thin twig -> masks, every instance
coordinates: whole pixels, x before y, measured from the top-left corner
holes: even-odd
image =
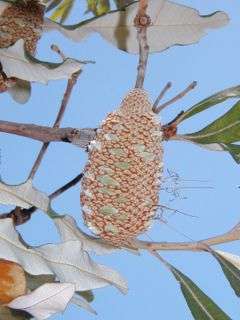
[[[45,143],[48,142],[63,142],[72,143],[84,148],[88,145],[91,140],[93,140],[96,134],[96,129],[92,128],[70,128],[72,127],[66,128],[55,128],[30,124],[19,123],[4,121],[0,120],[0,132],[17,135],[29,138],[40,141]]]
[[[197,83],[196,81],[193,81],[189,86],[173,98],[166,102],[156,108],[155,109],[155,113],[159,113],[165,108],[170,105],[174,103],[185,96],[188,93],[196,87]]]
[[[156,112],[156,108],[157,108],[159,103],[162,99],[168,90],[172,87],[172,83],[170,82],[168,82],[162,90],[159,95],[155,101],[153,105],[152,111],[155,112]]]
[[[55,191],[49,195],[49,199],[52,200],[54,199],[69,189],[74,186],[82,179],[83,175],[83,173],[81,173],[69,182]]]
[[[137,76],[136,81],[135,88],[143,88],[143,84],[144,82],[147,64],[149,52],[149,48],[147,40],[147,27],[151,24],[151,20],[149,16],[147,16],[146,12],[148,4],[148,0],[140,0],[139,3],[139,7],[138,12],[134,20],[134,23],[136,27],[137,31],[137,38],[139,46],[139,60],[137,70]]]
[[[53,128],[59,128],[61,121],[63,117],[69,100],[74,86],[75,85],[79,75],[80,75],[80,72],[76,72],[78,73],[73,74],[71,78],[68,81],[66,90],[64,94],[60,108],[60,109],[56,118]],[[44,143],[38,155],[30,172],[28,179],[33,179],[41,163],[50,143],[51,142],[46,142],[48,143]]]

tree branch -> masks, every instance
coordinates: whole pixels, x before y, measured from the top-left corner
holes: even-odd
[[[68,81],[66,90],[65,91],[60,108],[53,126],[53,128],[59,128],[62,119],[66,110],[73,88],[76,83],[81,71],[74,73]],[[28,179],[33,179],[40,165],[48,147],[50,143],[51,142],[48,142],[44,143],[35,161],[28,177]]]
[[[29,138],[40,141],[45,143],[50,142],[65,142],[72,143],[80,147],[84,148],[88,145],[91,140],[93,140],[96,134],[96,129],[90,128],[85,128],[81,129],[75,128],[54,128],[32,124],[27,124],[19,123],[4,121],[0,120],[0,132],[17,135]]]
[[[133,242],[133,246],[136,248],[148,250],[152,251],[153,250],[159,250],[170,251],[174,250],[179,251],[179,250],[192,251],[206,251],[206,248],[210,246],[240,240],[240,227],[238,223],[234,228],[227,232],[214,237],[209,238],[194,242],[153,242],[143,241],[137,240]]]
[[[143,84],[144,82],[147,63],[148,59],[149,51],[149,47],[147,41],[147,27],[151,24],[151,20],[150,18],[146,13],[147,8],[148,4],[148,0],[140,0],[139,3],[139,7],[138,12],[134,20],[134,23],[136,27],[137,31],[137,37],[139,45],[139,60],[137,70],[137,76],[136,81],[135,88],[143,88]]]

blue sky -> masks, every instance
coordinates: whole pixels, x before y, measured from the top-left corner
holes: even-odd
[[[169,194],[162,192],[160,196],[160,203],[199,217],[197,219],[177,214],[164,214],[166,223],[157,222],[143,239],[158,241],[186,241],[180,232],[195,240],[206,238],[227,231],[240,220],[239,198],[240,194],[240,168],[228,154],[207,151],[191,144],[176,142],[164,143],[164,167],[177,173],[181,179],[206,180],[207,182],[194,181],[188,182],[181,181],[180,197],[171,201]],[[201,14],[207,14],[217,10],[227,11],[231,19],[229,26],[209,32],[198,44],[184,47],[175,47],[158,54],[150,55],[145,87],[153,101],[167,81],[173,81],[173,87],[166,98],[171,97],[183,89],[194,80],[198,81],[198,87],[183,99],[163,112],[161,119],[164,124],[175,117],[177,113],[219,90],[240,84],[239,74],[240,38],[240,5],[238,1],[180,0],[176,2],[185,4],[200,10]],[[67,56],[96,61],[96,65],[87,65],[77,84],[62,124],[65,127],[97,127],[106,114],[116,108],[129,90],[134,86],[136,73],[137,57],[120,51],[95,34],[81,43],[74,43],[55,33],[48,33],[42,39],[39,46],[38,56],[52,60],[56,58],[49,48],[52,43],[58,44]],[[120,252],[109,256],[95,256],[95,260],[115,268],[129,281],[129,295],[123,296],[112,287],[96,290],[93,306],[98,312],[97,318],[102,320],[155,319],[159,317],[166,319],[187,320],[193,318],[172,275],[155,259],[145,252],[140,256],[135,256],[129,253]],[[176,267],[193,279],[232,319],[239,319],[240,303],[229,286],[216,262],[208,254],[185,252],[163,252],[163,256]],[[7,94],[1,94],[1,120],[40,124],[50,126],[54,121],[67,81],[50,82],[48,86],[34,84],[30,101],[22,106],[14,103]],[[36,187],[45,192],[50,193],[81,172],[88,156],[82,149],[63,143],[55,143],[50,146],[34,182]],[[3,180],[10,184],[23,183],[42,144],[20,137],[0,134],[1,162],[0,172]],[[59,241],[57,233],[51,221],[43,213],[37,212],[28,224],[18,227],[26,240],[33,245]],[[81,227],[82,221],[79,199],[80,188],[79,184],[54,201],[53,206],[56,211],[73,215]],[[235,102],[230,100],[186,122],[180,127],[179,132],[189,132],[196,131],[223,113]],[[64,314],[53,317],[53,319],[94,319],[92,315],[71,305]],[[218,247],[240,255],[238,242]],[[77,21],[82,11],[82,4],[76,7],[72,22]],[[214,188],[196,188],[209,185]],[[1,212],[5,212],[6,208],[0,206]]]

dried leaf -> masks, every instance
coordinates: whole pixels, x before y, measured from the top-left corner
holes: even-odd
[[[79,295],[85,299],[83,300],[86,300],[88,302],[92,302],[94,299],[94,295],[92,291],[77,291],[76,294]]]
[[[24,311],[11,309],[7,307],[0,306],[0,320],[23,320],[32,319],[32,316]]]
[[[48,276],[47,274],[41,275],[43,274],[37,275],[32,275],[26,272],[25,271],[26,276],[27,286],[28,289],[32,291],[36,289],[44,284],[48,283],[52,283],[55,282],[55,276],[50,274]]]
[[[61,63],[54,63],[44,62],[30,56],[25,51],[24,46],[24,42],[21,38],[13,45],[7,48],[0,48],[0,59],[3,69],[3,70],[8,77],[15,77],[24,80],[29,81],[33,81],[42,83],[47,84],[49,80],[53,80],[69,78],[75,72],[79,71],[85,63],[73,59],[67,58]]]
[[[29,100],[31,93],[31,86],[30,82],[24,80],[18,79],[16,79],[16,81],[12,86],[8,88],[8,92],[11,96],[17,103],[24,104]]]
[[[49,199],[47,195],[35,189],[32,183],[32,180],[28,180],[24,183],[19,185],[9,185],[4,183],[0,181],[0,203],[7,205],[13,205],[21,207],[26,209],[31,207],[34,206],[44,211],[48,211],[49,205]]]
[[[165,0],[149,0],[148,9],[148,14],[151,18],[152,23],[148,28],[148,43],[150,48],[150,52],[160,52],[174,45],[188,45],[198,42],[205,33],[205,30],[211,28],[218,28],[226,25],[229,19],[225,12],[216,12],[206,16],[199,15],[198,11],[194,9]],[[44,31],[48,31],[56,29],[68,37],[75,41],[80,41],[94,32],[100,33],[104,38],[112,43],[122,50],[132,53],[139,53],[139,47],[137,37],[137,32],[134,23],[134,19],[138,11],[138,2],[135,2],[125,7],[125,10],[120,10],[112,11],[107,14],[87,20],[81,22],[75,25],[68,25],[64,26],[47,19],[45,23]]]
[[[58,281],[55,281],[55,276],[51,275],[32,275],[26,272],[25,271],[27,283],[27,288],[31,290],[32,291],[36,289],[44,284],[49,283],[58,283]],[[86,309],[91,312],[93,312],[93,310],[89,304],[85,302],[91,302],[94,300],[94,296],[92,292],[93,291],[87,290],[89,291],[77,291],[75,295],[72,297],[71,302],[77,304],[77,305]],[[80,298],[80,302],[79,299],[74,297],[79,295],[85,299]]]
[[[13,226],[12,219],[2,219],[0,225],[0,245],[1,249],[0,254],[0,258],[7,259],[20,264],[24,269],[24,270],[33,275],[47,274],[46,275],[54,274],[60,282],[74,283],[77,291],[84,291],[102,287],[109,285],[112,285],[119,289],[122,293],[127,293],[127,283],[117,272],[102,265],[96,264],[82,248],[80,241],[69,241],[55,245],[53,244],[45,245],[29,249],[24,246],[19,240],[18,234]]]
[[[54,221],[56,226],[58,230],[62,241],[66,241],[75,240],[80,241],[81,244],[83,249],[89,252],[92,251],[100,255],[108,254],[114,252],[117,248],[101,241],[101,239],[97,239],[94,237],[90,236],[85,233],[78,227],[76,222],[74,218],[68,215],[64,215],[66,216],[61,216],[54,218]]]
[[[13,309],[19,309],[27,312],[33,315],[37,320],[43,320],[48,318],[52,315],[64,311],[67,305],[71,299],[74,293],[75,287],[72,283],[52,283],[50,284],[45,284],[37,289],[30,293],[17,298],[8,304],[9,307]]]
[[[96,315],[97,314],[96,312],[87,301],[82,298],[77,294],[73,294],[75,295],[72,297],[70,302],[90,312],[91,313]]]

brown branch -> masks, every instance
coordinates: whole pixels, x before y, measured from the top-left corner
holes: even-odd
[[[146,13],[147,8],[148,4],[148,0],[140,0],[139,3],[139,7],[138,12],[134,20],[134,23],[136,27],[137,31],[137,38],[139,46],[139,60],[137,70],[137,76],[136,81],[135,88],[143,88],[143,86],[147,64],[149,52],[149,47],[147,41],[147,27],[151,24],[151,20],[150,18]]]
[[[68,80],[67,87],[64,94],[60,108],[60,109],[56,118],[53,128],[59,128],[62,119],[66,110],[73,88],[76,83],[79,76],[81,72],[80,71],[75,73],[74,73],[70,79]],[[40,165],[48,147],[50,143],[51,142],[48,142],[44,143],[35,161],[28,177],[28,179],[33,179]]]
[[[182,250],[187,251],[206,251],[206,247],[210,247],[211,246],[230,242],[238,240],[240,240],[240,228],[238,223],[234,228],[227,232],[214,237],[209,238],[198,241],[186,242],[153,242],[143,241],[137,240],[133,242],[133,247],[146,250],[150,250],[150,251],[154,250],[171,251],[173,250],[178,251]]]
[[[75,128],[53,128],[44,126],[40,126],[33,124],[27,124],[19,123],[4,121],[0,120],[0,132],[17,135],[29,138],[40,141],[45,143],[50,142],[65,142],[72,143],[84,148],[88,145],[90,141],[94,139],[96,133],[96,129],[88,128],[79,129]]]
[[[156,107],[154,112],[156,113],[160,113],[163,109],[170,105],[174,103],[185,96],[188,93],[196,87],[197,83],[196,81],[193,81],[188,87],[174,97],[168,101],[157,107]]]

